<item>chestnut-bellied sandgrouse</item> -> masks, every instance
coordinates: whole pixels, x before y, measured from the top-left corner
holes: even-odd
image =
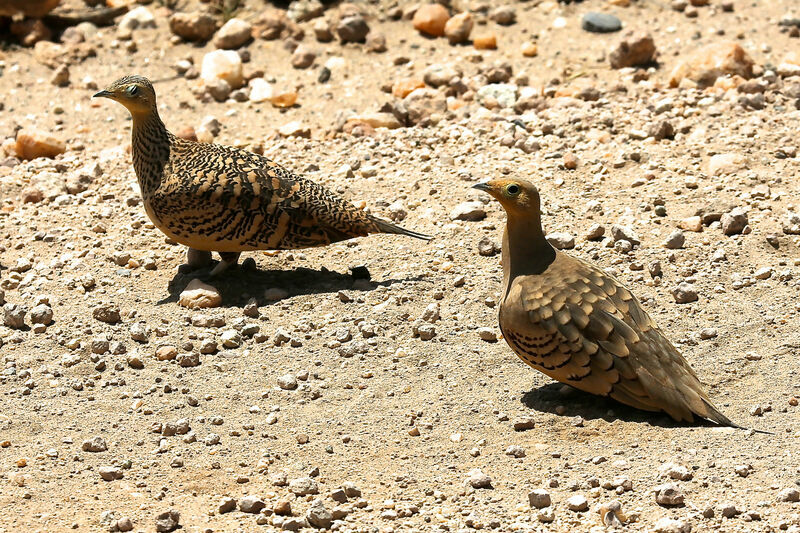
[[[724,426],[738,427],[713,405],[690,365],[659,329],[630,291],[614,278],[597,267],[552,247],[545,237],[541,223],[540,198],[537,188],[526,180],[498,179],[478,184],[473,187],[486,192],[501,202],[508,216],[502,247],[503,284],[499,318],[501,331],[507,343],[524,362],[554,379],[586,392],[611,397],[624,404],[648,411],[664,411],[677,421],[691,422],[698,416]]]
[[[170,238],[189,247],[189,264],[209,264],[212,250],[218,252],[222,260],[210,273],[216,275],[237,262],[241,251],[294,249],[318,246],[375,233],[398,234],[428,240],[426,235],[402,228],[365,212],[318,184],[296,175],[268,158],[234,147],[195,142],[176,137],[167,130],[157,112],[155,91],[149,80],[140,76],[125,76],[93,96],[109,98],[125,106],[132,115],[132,158],[147,215],[158,228]]]

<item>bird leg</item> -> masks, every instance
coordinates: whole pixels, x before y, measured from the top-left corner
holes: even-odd
[[[230,267],[236,265],[240,256],[240,252],[219,252],[221,260],[212,270],[209,275],[212,277],[219,275]]]
[[[206,251],[189,248],[187,250],[187,265],[193,270],[194,270],[206,267],[210,265],[212,260],[212,256],[210,251]]]

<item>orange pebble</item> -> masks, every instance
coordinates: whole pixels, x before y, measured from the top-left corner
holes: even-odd
[[[425,87],[425,83],[421,80],[413,78],[405,78],[395,82],[392,87],[392,95],[398,98],[404,98],[414,90]]]
[[[439,4],[428,4],[418,8],[414,15],[412,23],[415,29],[422,33],[437,37],[445,35],[445,26],[450,17],[446,8]]]
[[[494,33],[490,33],[475,37],[473,40],[473,45],[475,49],[482,50],[492,50],[497,49],[497,42],[496,37]]]

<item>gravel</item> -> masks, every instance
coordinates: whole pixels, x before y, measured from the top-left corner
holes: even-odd
[[[0,305],[19,306],[0,326],[0,448],[10,459],[4,472],[2,529],[153,530],[156,515],[171,508],[183,514],[183,529],[236,530],[298,528],[482,531],[541,529],[586,531],[613,526],[644,530],[789,529],[796,502],[779,438],[696,425],[674,428],[665,414],[638,411],[563,388],[514,357],[497,326],[497,312],[503,298],[501,245],[506,216],[497,202],[470,189],[478,180],[528,178],[541,189],[545,233],[566,252],[607,271],[630,289],[670,341],[684,353],[724,414],[781,435],[796,432],[797,394],[790,379],[795,367],[798,264],[797,103],[800,85],[790,73],[796,26],[777,24],[792,13],[775,3],[685,2],[681,12],[653,1],[552,11],[553,1],[444,7],[444,36],[422,36],[412,23],[417,6],[407,3],[336,4],[299,0],[288,5],[247,3],[234,13],[168,12],[156,4],[137,5],[137,24],[56,28],[40,17],[13,22],[5,55],[0,145]],[[129,153],[131,120],[116,104],[85,99],[111,81],[106,67],[123,56],[154,79],[163,121],[182,137],[247,147],[326,187],[370,213],[435,237],[430,242],[379,233],[318,248],[243,253],[242,266],[215,278],[207,275],[215,261],[183,266],[194,255],[159,231],[146,214]],[[733,41],[753,62],[739,74],[707,72],[711,84],[686,74],[671,88],[672,72],[701,50]],[[624,32],[602,35],[582,30],[583,17],[594,8],[619,18]],[[672,482],[685,494],[684,507],[661,507],[650,488]],[[249,25],[232,50],[215,50],[223,34]],[[315,481],[317,494],[295,495],[288,485],[304,477]],[[473,468],[491,476],[486,489],[464,484]],[[266,505],[256,514],[239,511],[239,501],[253,495]],[[569,511],[567,499],[584,496],[591,511]],[[547,491],[551,502],[530,506],[533,488]],[[97,437],[105,443],[94,453],[82,444]],[[340,39],[342,22],[357,33]]]

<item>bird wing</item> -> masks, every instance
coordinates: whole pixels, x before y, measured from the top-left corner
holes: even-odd
[[[609,395],[621,402],[644,410],[663,410],[677,420],[692,421],[695,414],[718,421],[720,414],[713,407],[690,365],[664,336],[632,293],[611,276],[592,265],[560,252],[554,261],[543,274],[519,276],[515,279],[504,305],[517,305],[518,311],[508,316],[517,316],[503,329],[512,348],[529,364],[557,380],[594,394]]]
[[[181,210],[181,224],[196,231],[217,235],[219,240],[236,240],[257,248],[265,244],[274,249],[316,246],[369,234],[378,230],[371,216],[318,184],[295,175],[287,169],[265,157],[235,148],[219,145],[191,143],[177,143],[169,163],[165,169],[165,178],[153,201],[160,204],[161,210]]]

